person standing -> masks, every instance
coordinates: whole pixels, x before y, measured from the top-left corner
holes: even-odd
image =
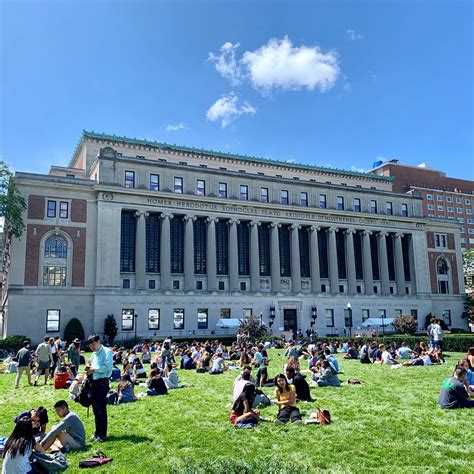
[[[92,383],[92,404],[95,420],[95,433],[93,437],[93,441],[105,441],[107,434],[108,423],[107,412],[107,396],[109,389],[109,378],[112,374],[113,362],[113,358],[112,351],[102,345],[99,336],[94,334],[88,337],[87,343],[93,353],[90,359],[90,364],[86,368],[86,372]]]
[[[432,327],[432,331],[434,343],[435,348],[442,352],[443,332],[441,325],[441,322],[438,318],[438,321],[437,319]]]
[[[49,373],[50,366],[54,365],[53,364],[53,358],[51,348],[49,341],[49,337],[45,335],[43,343],[39,344],[35,352],[38,359],[38,369],[36,377],[34,384],[36,387],[39,377],[44,370],[45,380],[45,385],[47,384]]]
[[[23,372],[26,372],[28,380],[29,385],[32,385],[31,379],[30,364],[31,357],[30,354],[30,341],[26,339],[23,343],[23,348],[19,350],[16,356],[18,363],[18,369],[16,378],[15,383],[15,389],[19,388],[20,380]]]

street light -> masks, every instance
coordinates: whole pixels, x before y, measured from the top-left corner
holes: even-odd
[[[353,337],[352,336],[352,307],[351,303],[347,303],[347,307],[349,315],[349,338]]]

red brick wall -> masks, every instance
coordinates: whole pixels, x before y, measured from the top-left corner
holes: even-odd
[[[434,233],[432,232],[428,232],[426,233],[427,239],[427,244],[428,248],[435,248],[435,244]]]
[[[27,215],[29,219],[44,219],[45,215],[45,200],[44,196],[34,195],[30,195],[28,198],[28,211]]]
[[[454,234],[450,233],[451,234],[447,234],[447,245],[448,249],[453,250],[455,249],[455,245]]]
[[[26,254],[24,282],[25,286],[37,286],[38,282],[40,242],[44,234],[54,229],[54,226],[46,225],[28,224],[26,230]],[[86,240],[86,229],[77,227],[61,227],[60,229],[68,234],[73,242],[72,279],[72,286],[79,287],[84,286],[85,276],[85,262]]]
[[[87,201],[79,199],[72,199],[71,208],[71,222],[78,222],[85,223],[87,220]]]
[[[442,252],[429,252],[430,279],[431,285],[431,292],[434,294],[438,294],[437,273],[436,264],[438,257],[442,256],[446,259],[451,270],[452,288],[449,289],[454,294],[459,294],[459,290],[458,271],[457,267],[456,254],[452,253],[446,254]]]

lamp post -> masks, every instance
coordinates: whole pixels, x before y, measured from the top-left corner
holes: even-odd
[[[269,323],[269,328],[271,328],[273,326],[275,317],[275,306],[270,306]]]
[[[347,307],[349,315],[349,338],[353,337],[352,336],[352,306],[350,302],[348,304],[347,302]]]
[[[134,317],[135,321],[134,319],[135,336],[135,340],[134,342],[136,346],[137,342],[137,322],[138,314],[134,314]]]
[[[383,340],[384,342],[385,332],[385,326],[384,322],[385,316],[385,311],[382,310],[381,312],[382,326],[382,330]]]

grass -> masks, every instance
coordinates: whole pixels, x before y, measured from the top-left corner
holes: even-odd
[[[99,448],[115,461],[94,471],[104,473],[150,473],[169,472],[200,473],[359,472],[378,472],[473,473],[472,449],[474,445],[473,414],[466,410],[445,411],[438,408],[437,399],[442,380],[450,375],[454,361],[460,358],[461,354],[453,354],[450,363],[441,366],[404,368],[395,370],[379,365],[362,365],[357,361],[341,361],[341,368],[344,372],[340,379],[359,378],[364,384],[352,386],[345,383],[339,388],[316,388],[311,390],[316,402],[299,404],[303,417],[307,416],[318,406],[330,410],[334,422],[328,426],[309,425],[277,427],[270,423],[262,423],[254,430],[235,430],[228,420],[233,380],[238,372],[231,371],[219,376],[211,376],[190,371],[179,371],[180,381],[196,386],[173,391],[167,396],[142,398],[136,403],[109,407],[109,440],[102,444],[88,444],[84,451],[68,454],[69,473],[79,472],[78,463]],[[0,436],[8,436],[12,429],[12,418],[23,410],[41,405],[51,408],[55,401],[67,397],[67,392],[55,390],[50,386],[27,387],[25,377],[19,390],[14,389],[14,375],[0,375]],[[281,372],[285,360],[280,351],[271,350],[269,376]],[[75,403],[71,407],[84,421],[88,439],[94,430],[93,415],[86,419],[86,409]],[[276,407],[263,408],[263,415],[275,417]],[[50,425],[58,422],[54,411],[50,409]],[[273,393],[269,387],[265,393]]]

